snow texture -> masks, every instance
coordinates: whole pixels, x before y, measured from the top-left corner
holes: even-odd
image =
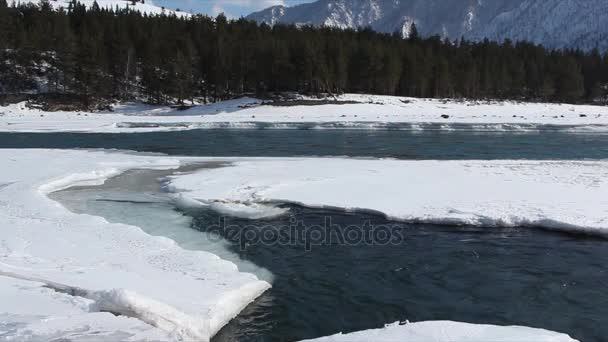
[[[0,150],[3,165],[0,174],[0,272],[0,339],[10,341],[42,341],[65,338],[86,340],[93,337],[110,341],[123,340],[207,340],[271,285],[253,275],[239,272],[235,265],[208,252],[183,250],[171,239],[150,236],[137,227],[121,224],[112,224],[100,217],[73,214],[47,197],[48,193],[76,185],[100,184],[107,178],[131,168],[172,169],[189,160],[164,157],[145,156],[121,153],[51,150]]]
[[[134,132],[218,128],[259,129],[386,129],[415,131],[426,130],[449,131],[453,130],[503,132],[525,132],[554,131],[578,133],[608,133],[608,107],[597,106],[537,103],[454,101],[384,96],[348,94],[337,98],[338,103],[310,105],[278,106],[263,104],[261,100],[245,98],[198,106],[184,111],[164,107],[139,104],[124,104],[116,106],[114,112],[102,113],[68,112],[45,112],[27,107],[25,103],[13,104],[0,108],[0,132],[55,132],[60,131],[83,132]]]
[[[370,160],[323,158],[268,158],[264,159],[239,159],[230,167],[205,170],[172,178],[171,187],[182,195],[230,215],[249,217],[276,216],[272,206],[278,202],[296,203],[312,207],[326,207],[370,210],[382,213],[391,218],[405,222],[490,227],[539,227],[563,231],[608,236],[608,161],[430,161]]]
[[[100,217],[72,213],[46,196],[52,192],[78,185],[95,185],[128,169],[172,169],[189,162],[233,163],[226,167],[173,176],[171,186],[185,201],[203,205],[221,204],[214,209],[238,212],[247,206],[248,216],[258,211],[260,217],[278,214],[273,201],[291,201],[316,206],[333,206],[379,210],[400,219],[431,222],[508,225],[530,224],[577,231],[601,232],[606,226],[608,162],[531,162],[515,161],[485,162],[477,161],[455,162],[338,159],[320,158],[183,158],[97,151],[0,149],[0,157],[4,162],[0,175],[0,339],[4,341],[128,341],[207,340],[271,285],[251,275],[239,272],[235,265],[207,252],[184,250],[169,238],[148,235],[137,227],[109,222]],[[448,322],[423,322],[403,326],[395,325],[380,330],[333,336],[328,340],[390,340],[427,339],[457,341],[483,340],[488,341],[571,341],[567,336],[542,330],[519,327],[499,327]]]
[[[308,342],[366,342],[370,341],[381,342],[412,341],[454,342],[528,342],[532,341],[541,342],[573,342],[577,341],[567,335],[545,330],[518,326],[505,326],[479,325],[447,321],[430,321],[424,322],[401,324],[397,322],[380,329],[367,330],[348,334],[339,334],[306,341]]]

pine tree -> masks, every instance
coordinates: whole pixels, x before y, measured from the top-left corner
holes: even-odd
[[[42,80],[48,84],[49,91],[79,95],[85,106],[94,104],[93,100],[113,98],[123,99],[142,98],[158,103],[175,103],[198,98],[219,100],[254,92],[297,91],[315,93],[357,92],[428,97],[501,98],[575,102],[592,101],[605,95],[608,83],[608,54],[601,55],[599,51],[554,51],[526,42],[470,42],[463,40],[452,42],[436,37],[422,38],[413,23],[408,40],[397,34],[381,34],[367,28],[354,30],[257,24],[244,19],[230,20],[223,15],[213,18],[202,16],[183,17],[144,14],[121,7],[106,9],[95,3],[88,9],[75,0],[70,0],[67,11],[54,11],[46,0],[40,6],[30,5],[7,6],[7,0],[0,0],[0,92],[30,92]]]
[[[420,36],[417,27],[415,23],[412,23],[410,27],[410,30],[408,38],[410,41],[415,42],[419,40],[420,38]]]
[[[11,29],[11,23],[12,19],[9,13],[9,9],[6,0],[0,0],[0,49],[4,50],[4,49],[8,48],[9,42],[9,36],[12,34],[8,31]]]
[[[559,66],[557,71],[556,94],[558,100],[568,102],[576,102],[584,95],[584,83],[580,68],[575,59],[571,57],[567,57],[560,60]]]

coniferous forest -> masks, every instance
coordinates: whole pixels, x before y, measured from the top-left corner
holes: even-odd
[[[374,32],[370,29],[348,30],[277,25],[273,27],[241,19],[229,20],[223,15],[213,18],[201,15],[186,17],[164,15],[150,16],[123,9],[103,9],[95,5],[89,9],[74,1],[66,11],[54,11],[49,4],[9,6],[6,0],[0,0],[0,93],[9,94],[40,92],[71,95],[78,98],[86,107],[100,99],[138,99],[154,103],[180,103],[194,99],[215,101],[252,93],[262,95],[274,92],[293,91],[312,94],[349,92],[426,97],[605,103],[608,92],[608,55],[595,51],[554,51],[526,42],[495,42],[443,41],[439,37],[421,38],[414,29],[410,38]]]

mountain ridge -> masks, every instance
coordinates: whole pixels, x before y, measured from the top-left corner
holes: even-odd
[[[551,48],[578,48],[586,50],[597,48],[603,51],[608,51],[608,1],[601,0],[403,0],[320,0],[291,7],[275,6],[250,14],[245,18],[272,25],[280,23],[289,24],[323,26],[355,29],[368,26],[377,31],[390,33],[397,32],[407,38],[414,22],[422,36],[439,35],[443,38],[458,39],[462,37],[472,40],[482,40],[486,38],[500,41],[505,39],[530,41]]]

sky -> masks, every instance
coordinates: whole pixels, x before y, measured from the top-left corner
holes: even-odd
[[[291,6],[303,3],[315,1],[313,0],[151,0],[157,5],[173,9],[178,8],[183,11],[190,12],[202,13],[214,16],[220,13],[225,13],[228,17],[237,18],[268,7],[276,5],[280,5]]]

